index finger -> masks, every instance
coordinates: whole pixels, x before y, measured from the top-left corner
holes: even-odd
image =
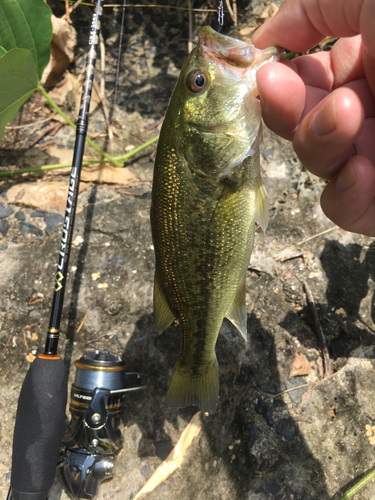
[[[304,52],[312,48],[327,36],[338,37],[349,37],[362,34],[363,42],[371,56],[375,58],[375,38],[373,34],[375,30],[375,2],[371,0],[286,0],[277,14],[256,31],[253,37],[253,44],[257,47],[262,49],[272,45],[277,45],[298,53]]]

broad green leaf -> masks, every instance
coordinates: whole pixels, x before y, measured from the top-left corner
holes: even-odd
[[[0,141],[2,140],[5,126],[15,118],[21,105],[27,100],[38,87],[38,77],[34,60],[30,52],[25,49],[16,48],[9,51],[0,58]]]
[[[43,71],[49,61],[50,47],[52,36],[51,9],[43,0],[0,0],[0,45],[7,51],[16,48],[24,48],[30,51],[35,62],[39,79],[40,79]]]
[[[7,51],[1,46],[0,47],[0,57],[2,57]]]

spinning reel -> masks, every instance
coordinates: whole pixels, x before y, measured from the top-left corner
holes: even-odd
[[[74,382],[71,388],[71,400],[70,405],[71,419],[63,438],[64,452],[59,455],[59,468],[62,479],[67,490],[73,497],[90,499],[95,496],[102,481],[111,479],[114,474],[114,460],[122,448],[123,441],[119,429],[122,413],[124,409],[126,393],[144,389],[147,385],[139,385],[143,374],[127,372],[125,363],[118,355],[105,351],[94,350],[87,353],[74,363],[77,369]]]

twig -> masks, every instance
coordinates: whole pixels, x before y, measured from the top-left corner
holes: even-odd
[[[62,16],[62,19],[67,19],[70,15],[78,6],[83,0],[78,0],[73,6],[69,8],[68,12]],[[94,6],[93,4],[92,6]]]
[[[31,127],[34,126],[40,125],[49,121],[54,120],[57,115],[58,114],[56,114],[51,117],[46,118],[41,120],[21,125],[15,126],[6,126],[5,129],[8,130],[13,130]]]
[[[71,21],[70,15],[69,0],[65,0],[65,8],[66,12],[64,16],[66,20],[69,24],[72,24],[72,19]]]
[[[314,385],[315,384],[307,384],[309,383],[288,389],[285,390],[265,400],[264,401],[264,402],[268,402],[269,401],[286,393],[288,393],[298,389],[306,387],[310,387]]]
[[[5,321],[5,317],[6,313],[4,312],[5,313],[1,313],[2,319],[0,323],[0,331],[1,331],[4,321]]]
[[[97,342],[103,338],[107,336],[109,336],[114,335],[114,331],[113,333],[109,333],[107,332],[94,339],[90,340],[82,344],[82,347],[84,347],[90,344],[90,343],[94,343]]]
[[[100,85],[100,94],[105,97],[105,56],[106,56],[104,40],[103,36],[101,31],[99,35],[100,49],[100,64],[101,68]]]
[[[305,243],[309,241],[322,235],[326,234],[335,230],[339,228],[336,225],[335,227],[328,229],[312,236],[300,241],[295,245],[300,245]]]
[[[6,343],[4,349],[3,347],[3,351],[4,353],[7,348],[11,339],[11,337],[10,335]]]
[[[26,337],[26,333],[24,333],[23,339],[24,337],[24,342],[27,352],[29,349]]]
[[[147,4],[129,4],[128,3],[127,8],[146,8],[144,7],[152,8],[164,8],[174,10],[180,10],[187,11],[190,9],[188,8],[184,7],[180,7],[169,5]],[[193,12],[208,13],[216,13],[218,9],[205,9],[193,8],[189,10],[192,10]],[[106,4],[105,3],[104,8],[111,7],[117,7],[120,5],[118,4]],[[91,6],[95,5],[90,3],[85,3],[85,5]]]
[[[189,55],[193,48],[193,17],[191,9],[191,0],[188,0],[188,6],[189,12],[188,10],[189,29],[188,49],[188,53]]]
[[[306,282],[304,280],[303,283],[306,295],[307,302],[311,310],[313,317],[316,330],[321,343],[321,347],[323,358],[324,369],[324,373],[323,378],[327,378],[331,376],[332,372],[331,363],[327,346],[324,334],[321,326],[317,312],[312,294]]]
[[[37,321],[36,323],[29,325],[25,325],[27,326],[23,327],[23,330],[31,329],[33,327],[38,325],[39,324]]]
[[[279,261],[282,263],[298,258],[303,258],[304,254],[302,252],[288,257],[281,258],[279,257],[274,260]]]
[[[237,27],[238,25],[237,7],[237,5],[236,0],[233,0],[233,7],[234,23],[234,27]]]
[[[164,120],[164,115],[163,117],[152,125],[148,127],[145,127],[142,132],[147,131],[153,130],[154,129],[158,127]]]
[[[111,125],[110,126],[109,112],[106,100],[104,94],[101,93],[101,90],[98,85],[95,79],[94,78],[93,83],[94,87],[98,95],[101,102],[104,115],[107,128],[108,132],[108,137],[111,144],[113,141],[113,133]]]
[[[84,324],[86,320],[88,315],[88,310],[85,315],[78,328],[76,333],[80,333],[79,332],[83,326],[83,324]]]
[[[28,146],[30,148],[34,147],[40,140],[55,129],[56,125],[54,124],[49,127],[43,130]]]
[[[63,123],[58,123],[52,131],[51,134],[52,137],[54,137],[57,133],[64,125]]]
[[[229,13],[235,26],[237,25],[237,19],[235,22],[235,18],[233,10],[230,4],[230,0],[225,0]]]

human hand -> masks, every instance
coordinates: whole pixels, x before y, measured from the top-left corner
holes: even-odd
[[[316,45],[327,36],[341,37],[330,51],[298,57],[291,62],[271,63],[263,66],[258,72],[258,85],[264,120],[267,126],[282,137],[292,140],[296,152],[304,166],[314,174],[330,181],[322,193],[321,202],[322,209],[331,220],[346,230],[375,237],[375,26],[375,0],[286,0],[279,12],[256,32],[253,38],[254,45],[261,49],[271,45],[278,45],[294,52],[304,52]]]

